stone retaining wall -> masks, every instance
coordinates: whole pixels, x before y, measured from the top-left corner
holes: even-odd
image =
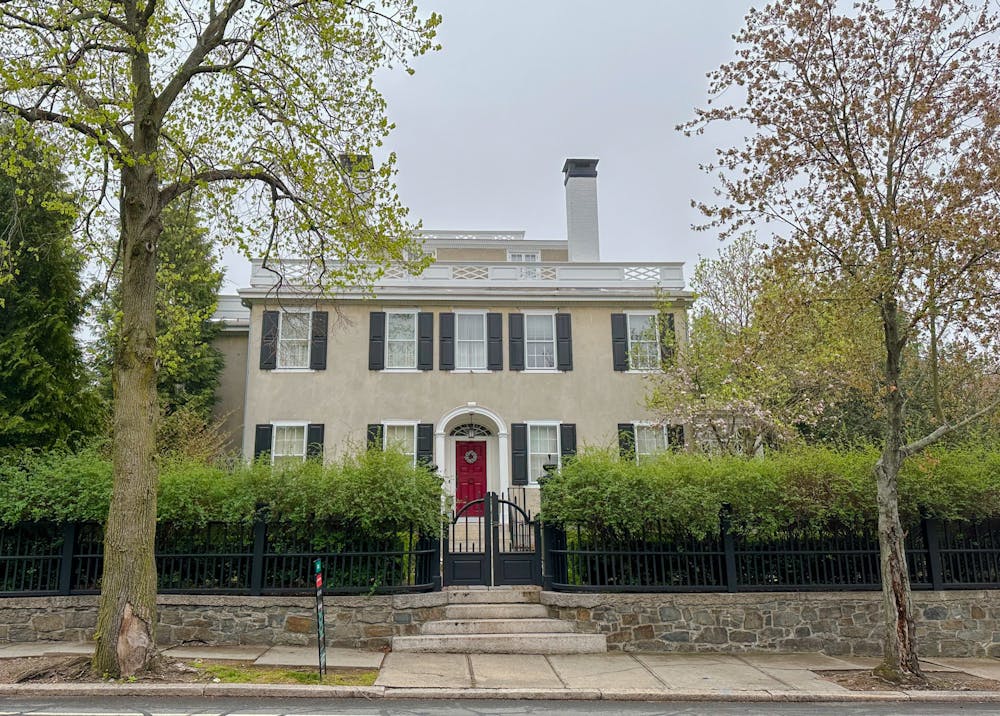
[[[609,650],[667,652],[690,651],[729,652],[771,651],[790,652],[823,652],[830,655],[881,656],[883,627],[880,592],[809,593],[671,594],[583,594],[543,592],[540,600],[549,607],[551,616],[576,622],[578,631],[607,634]],[[1000,591],[970,591],[914,592],[919,652],[925,656],[1000,656]]]
[[[156,638],[160,645],[197,644],[228,645],[316,645],[315,599],[307,597],[260,597],[160,595],[158,601],[159,624]],[[390,645],[392,636],[419,634],[423,621],[442,619],[447,598],[445,592],[396,596],[324,597],[328,646],[379,649]],[[77,642],[91,640],[96,623],[98,597],[94,596],[0,598],[0,642],[63,641]]]
[[[541,592],[541,600],[552,616],[576,622],[578,631],[607,634],[609,649],[629,651],[702,651],[725,652],[774,651],[820,651],[832,655],[880,656],[882,627],[880,592],[719,594],[581,594]],[[163,595],[158,597],[160,624],[156,634],[160,645],[195,644],[315,645],[315,603],[312,598]],[[976,591],[914,592],[919,646],[924,656],[1000,656],[1000,591]],[[446,592],[410,595],[324,598],[329,646],[380,649],[390,644],[392,636],[419,634],[422,623],[445,618]],[[88,641],[96,625],[97,596],[0,598],[0,642],[61,641]]]

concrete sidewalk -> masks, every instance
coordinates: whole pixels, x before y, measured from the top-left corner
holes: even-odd
[[[745,701],[804,701],[855,702],[859,701],[1000,702],[1000,692],[887,691],[853,692],[822,678],[822,672],[873,668],[878,660],[807,653],[726,655],[718,654],[630,654],[532,655],[397,653],[384,654],[347,649],[327,649],[328,668],[380,668],[380,673],[374,687],[347,687],[223,684],[48,684],[0,685],[0,695],[125,695],[133,693],[194,696],[311,696],[315,697],[362,696],[372,698],[499,698],[683,701],[690,700]],[[250,662],[258,665],[299,667],[316,666],[316,647],[184,647],[165,650],[165,654],[176,658]],[[1000,680],[1000,659],[941,659],[924,661],[926,671],[959,671],[984,678]],[[0,658],[90,653],[92,645],[53,643],[0,644]]]

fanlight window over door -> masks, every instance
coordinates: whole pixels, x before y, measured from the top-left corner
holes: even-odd
[[[460,425],[453,429],[450,434],[452,437],[466,438],[489,437],[493,433],[486,427],[478,424],[470,423]]]

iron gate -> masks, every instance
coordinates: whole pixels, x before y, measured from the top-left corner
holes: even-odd
[[[482,498],[468,502],[454,513],[445,539],[443,584],[460,586],[479,585],[493,586],[508,585],[542,585],[540,525],[512,495],[510,500],[491,492]],[[477,505],[482,505],[482,517],[469,514],[478,511]]]

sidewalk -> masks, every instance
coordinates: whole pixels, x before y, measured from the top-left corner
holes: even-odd
[[[628,654],[618,653],[554,656],[532,655],[403,653],[384,654],[348,649],[327,649],[328,668],[380,668],[375,687],[351,687],[230,684],[85,684],[81,683],[0,685],[0,695],[39,696],[123,695],[218,696],[285,696],[395,698],[492,698],[679,701],[700,700],[727,701],[794,701],[857,702],[861,701],[1000,702],[1000,692],[948,691],[850,691],[820,677],[825,670],[872,669],[877,659],[834,657],[811,653],[726,655],[718,654]],[[189,647],[166,649],[165,654],[179,659],[234,660],[270,666],[315,666],[317,659],[316,647]],[[1000,680],[1000,659],[940,659],[923,661],[925,671],[959,671],[985,678]],[[0,644],[0,658],[90,653],[92,645],[53,643]]]

